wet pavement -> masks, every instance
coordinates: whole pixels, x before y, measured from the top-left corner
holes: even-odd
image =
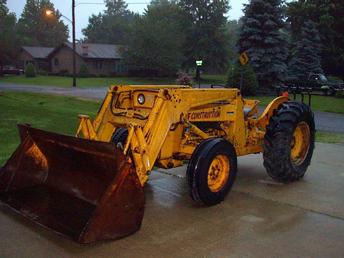
[[[96,100],[103,100],[109,87],[85,88],[67,88],[55,87],[27,85],[23,85],[4,83],[0,83],[0,90],[8,90],[24,92],[29,92],[51,94],[66,96],[71,96],[79,98],[89,99]],[[324,131],[344,133],[344,115],[325,112],[319,112],[318,110],[315,114],[316,129]]]
[[[185,167],[171,170],[153,171],[145,188],[146,196],[146,211],[141,230],[135,234],[117,241],[109,241],[83,246],[49,232],[2,208],[0,214],[0,257],[333,257],[344,257],[344,146],[317,143],[312,163],[303,180],[295,183],[286,185],[274,182],[267,175],[262,165],[262,155],[252,155],[240,158],[238,176],[232,191],[222,204],[212,207],[201,207],[194,204],[188,195],[188,189],[185,180]]]

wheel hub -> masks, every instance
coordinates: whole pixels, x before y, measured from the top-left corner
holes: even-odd
[[[224,155],[217,155],[212,161],[209,167],[208,172],[208,186],[211,192],[217,192],[219,191],[223,188],[227,181],[229,176],[230,168],[230,163],[228,157]]]
[[[293,138],[291,142],[291,160],[293,164],[297,166],[303,163],[307,156],[309,150],[310,142],[310,130],[309,125],[305,122],[303,121],[299,123],[298,124],[295,129],[293,134]]]

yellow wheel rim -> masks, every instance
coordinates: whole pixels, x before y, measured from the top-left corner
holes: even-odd
[[[229,175],[230,171],[230,162],[227,156],[223,155],[217,155],[212,161],[209,167],[208,172],[208,186],[211,192],[219,192],[225,185],[228,180]]]
[[[309,150],[310,142],[310,129],[307,123],[303,121],[303,122],[298,123],[296,127],[294,132],[293,137],[291,144],[291,160],[293,164],[297,166],[303,163],[307,156]]]

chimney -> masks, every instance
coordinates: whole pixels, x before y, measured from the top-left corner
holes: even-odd
[[[88,56],[88,46],[83,44],[82,47],[82,55],[84,56]]]

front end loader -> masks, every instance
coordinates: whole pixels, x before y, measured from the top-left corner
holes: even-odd
[[[18,148],[0,171],[0,201],[16,212],[43,226],[63,235],[68,236],[81,243],[87,243],[107,239],[116,239],[132,234],[140,228],[144,211],[144,194],[143,189],[154,167],[171,168],[181,166],[187,162],[187,179],[192,199],[203,205],[210,206],[222,202],[233,185],[237,171],[237,157],[250,154],[263,153],[264,165],[269,175],[275,180],[287,183],[298,180],[303,177],[311,161],[313,152],[315,131],[313,114],[309,106],[302,103],[289,101],[287,96],[276,97],[260,115],[258,111],[259,101],[244,99],[238,89],[195,89],[185,86],[111,86],[94,120],[86,115],[79,115],[80,122],[75,137],[61,135],[36,129],[26,125],[19,125],[21,142]]]

